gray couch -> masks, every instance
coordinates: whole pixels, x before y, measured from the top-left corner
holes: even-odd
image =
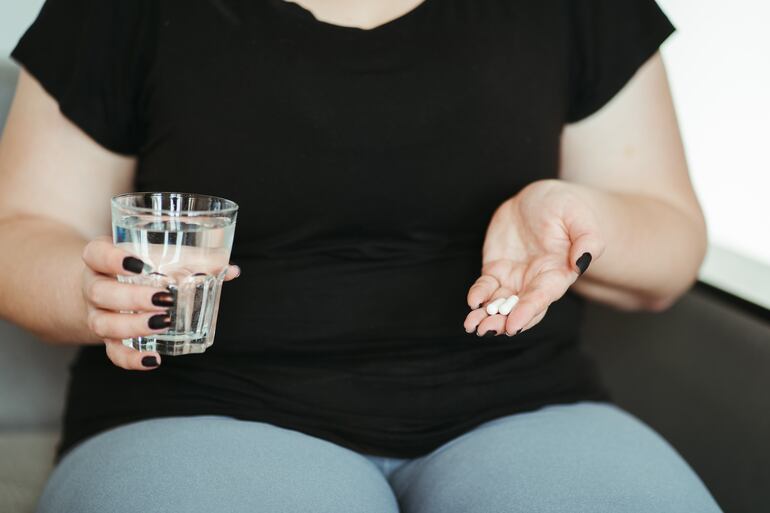
[[[597,305],[588,306],[584,331],[584,348],[599,362],[601,374],[618,403],[650,424],[672,443],[694,467],[727,513],[756,513],[770,511],[770,372],[770,323],[767,311],[748,308],[700,284],[668,311],[662,314],[622,313]],[[0,321],[0,512],[30,512],[50,468],[66,384],[67,367],[74,349],[46,346],[10,324]],[[0,126],[15,83],[16,70],[11,64],[0,62]]]

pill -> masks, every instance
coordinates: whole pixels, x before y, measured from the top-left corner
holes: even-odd
[[[490,315],[494,315],[498,313],[499,307],[505,302],[506,298],[502,297],[495,300],[488,304],[486,308],[486,312]]]
[[[498,308],[499,313],[503,315],[508,315],[519,301],[519,297],[516,295],[512,295],[505,300]]]

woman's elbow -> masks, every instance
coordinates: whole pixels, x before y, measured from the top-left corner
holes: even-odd
[[[670,266],[678,270],[678,276],[673,276],[666,280],[668,286],[666,290],[661,290],[659,294],[645,296],[640,298],[638,309],[654,312],[661,312],[666,310],[678,301],[697,281],[700,269],[706,254],[708,244],[707,229],[702,213],[698,212],[697,216],[691,217],[691,225],[688,231],[689,244],[681,256],[682,266]]]

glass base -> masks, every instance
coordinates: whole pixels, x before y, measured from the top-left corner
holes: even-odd
[[[185,335],[177,335],[173,336],[165,335],[166,336],[144,337],[123,340],[123,345],[141,351],[153,351],[163,355],[175,356],[189,354],[203,353],[211,343],[207,343],[206,337],[192,338]]]

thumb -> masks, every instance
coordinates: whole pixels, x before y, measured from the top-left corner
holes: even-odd
[[[591,262],[597,259],[603,254],[605,247],[604,239],[599,232],[598,228],[595,223],[585,218],[584,220],[574,221],[569,228],[571,244],[569,255],[569,266],[581,276],[588,268]]]
[[[586,271],[593,260],[602,254],[603,250],[603,244],[594,236],[590,234],[586,234],[579,237],[572,245],[570,252],[570,265],[580,276]]]

